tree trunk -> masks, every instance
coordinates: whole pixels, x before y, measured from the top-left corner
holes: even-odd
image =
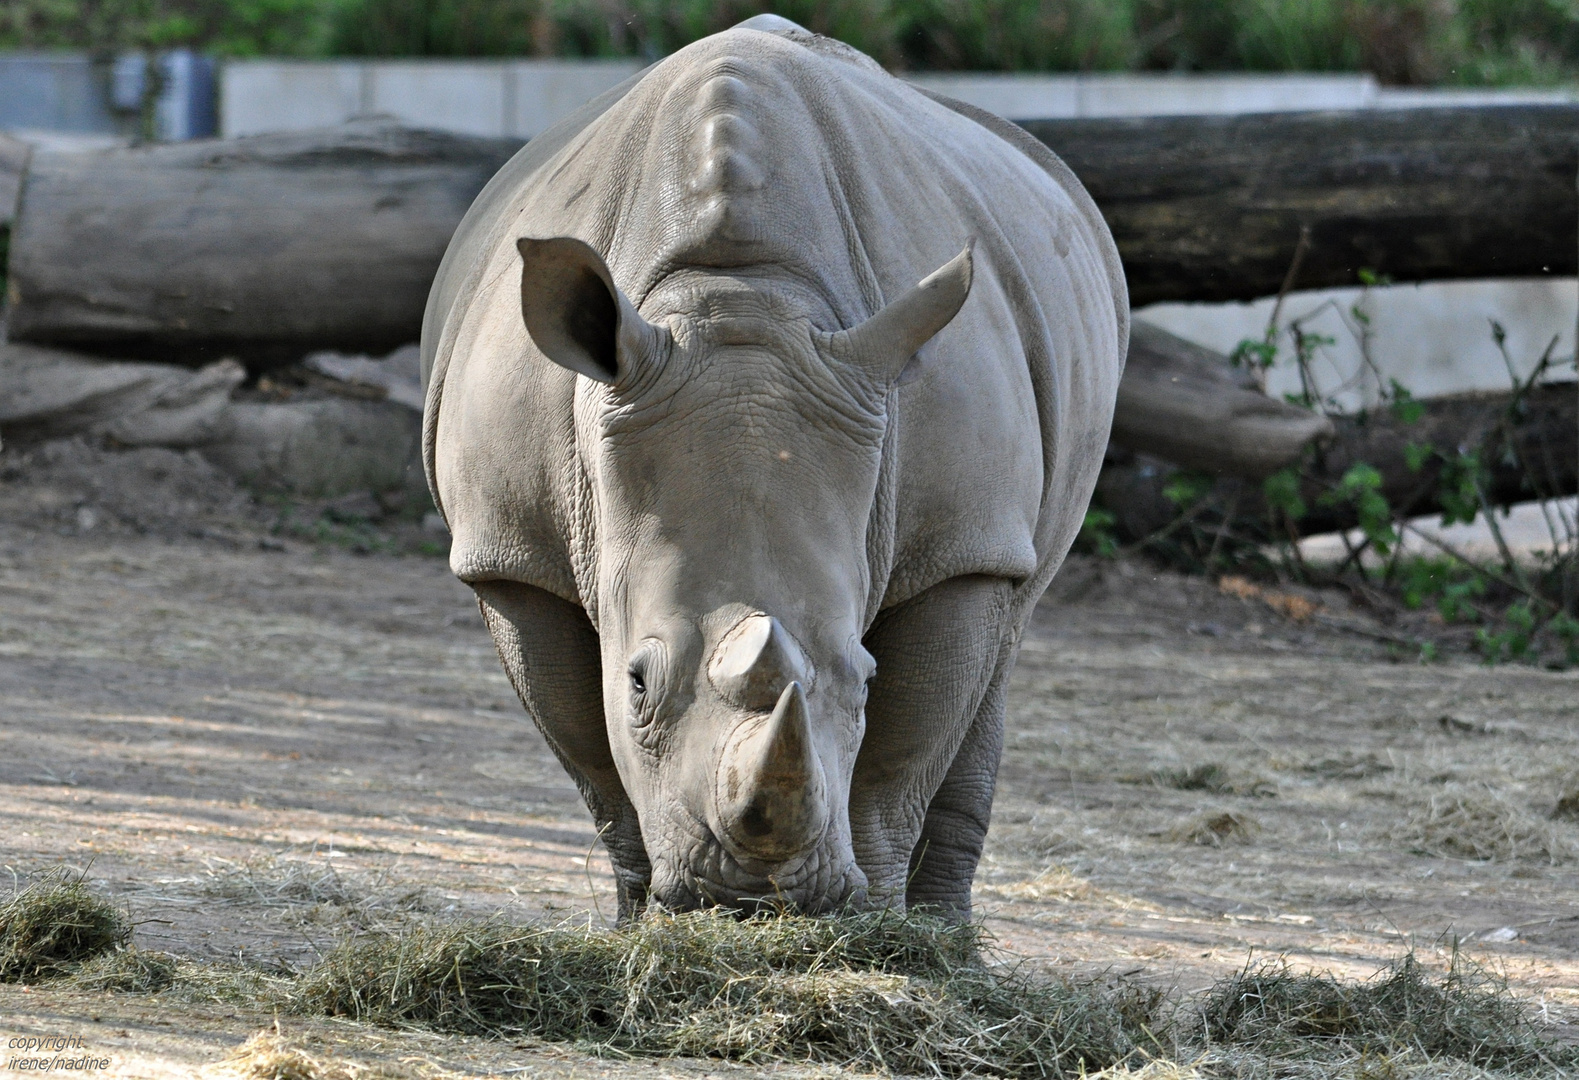
[[[1126,270],[1132,303],[1246,300],[1278,293],[1290,267],[1303,227],[1312,238],[1292,287],[1306,289],[1356,285],[1361,267],[1404,281],[1547,276],[1576,273],[1576,168],[1579,164],[1579,105],[1530,105],[1223,116],[1022,121],[1023,126],[1062,157],[1084,183],[1112,229]]]
[[[1486,471],[1482,490],[1488,503],[1501,507],[1538,498],[1573,494],[1579,490],[1579,425],[1575,387],[1571,382],[1533,387],[1515,409],[1512,392],[1465,393],[1421,401],[1422,415],[1413,423],[1405,423],[1386,408],[1362,417],[1339,417],[1334,438],[1317,450],[1303,486],[1303,497],[1311,511],[1299,524],[1301,531],[1312,534],[1356,525],[1352,507],[1321,505],[1321,496],[1355,464],[1367,463],[1381,472],[1381,492],[1401,516],[1416,516],[1442,512],[1444,471],[1459,458],[1460,447],[1476,451]],[[1417,472],[1408,468],[1408,446],[1429,446],[1436,451]]]
[[[256,363],[295,360],[315,348],[381,353],[418,339],[427,290],[457,224],[480,189],[521,144],[405,129],[385,123],[359,123],[342,128],[229,140],[146,146],[83,154],[35,152],[27,172],[10,247],[11,339],[189,362],[233,354]]]
[[[1573,383],[1553,383],[1532,388],[1515,407],[1512,392],[1473,392],[1420,401],[1421,416],[1409,424],[1386,408],[1362,416],[1333,417],[1334,433],[1301,467],[1300,497],[1308,512],[1294,524],[1302,536],[1356,527],[1359,521],[1353,504],[1326,498],[1354,464],[1369,464],[1381,474],[1380,492],[1399,516],[1410,517],[1441,513],[1444,493],[1459,489],[1447,471],[1462,463],[1460,448],[1476,451],[1483,466],[1482,488],[1487,503],[1500,507],[1539,498],[1574,494],[1579,491],[1579,402]],[[1179,510],[1161,494],[1174,468],[1157,460],[1120,453],[1111,455],[1099,481],[1097,502],[1116,516],[1120,537],[1132,542],[1168,524]],[[1252,524],[1269,520],[1261,485],[1229,476],[1219,480],[1213,498],[1222,507],[1235,506],[1234,515]],[[1408,467],[1410,446],[1433,449],[1418,471]]]
[[[38,153],[28,171],[12,242],[13,339],[165,357],[204,358],[229,351],[254,359],[292,357],[315,347],[381,353],[417,337],[426,290],[455,224],[488,178],[518,148],[515,143],[362,124],[340,129],[80,154]],[[1301,288],[1353,285],[1362,267],[1405,281],[1574,273],[1579,105],[1392,110],[1267,115],[1026,121],[1024,126],[1067,160],[1101,207],[1117,239],[1136,307],[1159,300],[1244,300],[1278,292],[1306,226],[1312,238],[1292,285]]]
[[[1299,459],[1307,443],[1332,436],[1333,426],[1326,418],[1270,398],[1253,387],[1247,370],[1233,368],[1225,357],[1142,321],[1132,323],[1128,360],[1119,386],[1111,440],[1132,450],[1158,457],[1188,468],[1254,479],[1262,478]]]

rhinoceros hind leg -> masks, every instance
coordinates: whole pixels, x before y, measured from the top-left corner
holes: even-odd
[[[644,909],[651,873],[636,814],[620,780],[608,745],[601,686],[601,663],[598,637],[583,609],[542,589],[512,581],[473,582],[483,617],[518,696],[588,804],[613,864],[618,890],[619,919],[624,922]]]
[[[1001,685],[1006,679],[1012,583],[999,577],[967,576],[945,581],[879,615],[864,642],[878,663],[866,710],[867,728],[851,782],[850,818],[856,858],[869,880],[871,902],[942,907],[951,915],[968,914],[971,883],[990,811],[1003,716]]]

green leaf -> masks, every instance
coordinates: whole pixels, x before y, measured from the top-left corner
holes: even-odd
[[[1359,527],[1378,553],[1384,556],[1390,553],[1399,538],[1394,528],[1392,509],[1382,492],[1383,477],[1375,467],[1363,462],[1351,466],[1333,489],[1321,497],[1322,504],[1332,506],[1347,503],[1355,509]]]
[[[1268,506],[1282,512],[1288,520],[1297,521],[1306,516],[1308,509],[1301,495],[1301,477],[1297,467],[1291,466],[1270,475],[1263,483],[1263,492]]]
[[[1237,344],[1229,356],[1230,362],[1235,366],[1244,366],[1264,369],[1273,366],[1277,353],[1277,346],[1273,340],[1244,339]]]
[[[1406,444],[1404,451],[1405,462],[1410,472],[1417,473],[1421,470],[1435,453],[1435,449],[1430,444],[1411,443]]]
[[[1402,423],[1407,425],[1416,423],[1424,413],[1424,405],[1413,397],[1412,393],[1395,379],[1390,379],[1389,407],[1393,415]]]
[[[1438,500],[1442,510],[1441,523],[1445,526],[1457,523],[1472,524],[1480,511],[1480,490],[1485,478],[1485,470],[1476,451],[1460,451],[1449,457],[1444,454],[1444,464],[1438,490]]]
[[[1215,485],[1216,479],[1212,474],[1193,470],[1179,470],[1169,476],[1163,487],[1162,493],[1177,509],[1184,510],[1194,505],[1207,496]]]
[[[1087,509],[1076,541],[1084,551],[1104,557],[1111,557],[1118,551],[1118,542],[1113,530],[1117,520],[1115,515],[1104,509],[1094,506]]]

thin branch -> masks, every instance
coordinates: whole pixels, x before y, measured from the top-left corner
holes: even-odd
[[[1118,550],[1116,555],[1121,558],[1132,554],[1153,543],[1161,541],[1195,519],[1204,510],[1211,500],[1208,496],[1202,496],[1190,509],[1163,527],[1125,547]]]
[[[1436,536],[1423,530],[1406,520],[1399,519],[1397,523],[1402,529],[1415,535],[1464,565],[1535,602],[1549,607],[1553,606],[1549,600],[1519,585],[1518,583],[1474,560],[1457,548]]]

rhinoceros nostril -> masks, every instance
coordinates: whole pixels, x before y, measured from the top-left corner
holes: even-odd
[[[742,618],[720,641],[708,665],[708,679],[720,695],[735,705],[754,711],[765,711],[772,708],[788,685],[793,681],[809,688],[813,676],[809,662],[800,646],[776,618],[762,613]]]

